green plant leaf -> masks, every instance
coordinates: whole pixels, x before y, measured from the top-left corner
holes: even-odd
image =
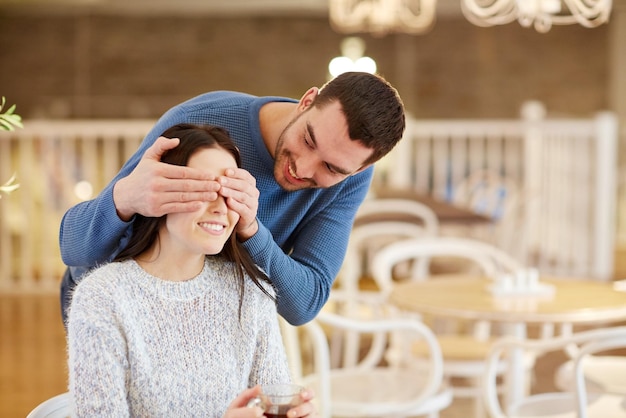
[[[2,125],[3,126],[5,130],[10,130],[10,131],[14,130],[15,127],[20,127],[22,129],[23,125],[21,121],[21,117],[18,115],[14,115],[0,114],[0,125]]]
[[[13,104],[4,113],[0,113],[0,129],[4,130],[13,131],[17,127],[23,128],[21,116],[14,113],[16,108],[16,104]],[[1,112],[6,102],[6,99],[3,95],[0,104],[0,110]]]
[[[16,129],[11,124],[7,122],[1,117],[0,118],[0,127],[5,130],[10,131],[12,131]],[[1,114],[0,116],[2,116]]]

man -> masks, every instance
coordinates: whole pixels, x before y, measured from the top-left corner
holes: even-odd
[[[279,313],[291,324],[300,325],[314,318],[327,300],[331,287],[342,263],[355,213],[368,191],[373,173],[373,163],[388,153],[402,137],[405,126],[404,108],[397,91],[381,77],[366,73],[352,72],[340,75],[320,88],[311,87],[299,101],[280,97],[256,97],[241,93],[222,91],[206,93],[176,106],[165,113],[148,134],[135,154],[127,161],[118,174],[95,199],[75,205],[63,217],[60,232],[60,244],[63,261],[69,266],[61,286],[61,298],[64,321],[73,286],[90,268],[111,260],[126,243],[133,215],[160,216],[166,213],[196,210],[202,201],[217,199],[218,193],[226,198],[229,206],[241,215],[236,234],[258,265],[267,273],[276,288]],[[178,123],[208,123],[226,128],[241,151],[243,169],[232,170],[220,178],[209,178],[200,171],[187,167],[174,167],[160,162],[161,155],[178,144],[178,140],[157,137],[161,132]]]

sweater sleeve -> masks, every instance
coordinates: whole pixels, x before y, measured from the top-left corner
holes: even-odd
[[[105,286],[99,286],[89,281],[84,281],[76,289],[71,307],[68,324],[68,349],[69,389],[74,401],[74,417],[112,416],[121,417],[129,416],[126,385],[128,362],[125,354],[126,345],[118,327],[114,324],[113,299]]]
[[[259,266],[267,273],[276,289],[279,314],[293,325],[301,325],[313,319],[327,301],[331,289],[343,261],[355,214],[368,192],[373,170],[369,169],[346,180],[339,192],[323,208],[297,227],[292,239],[293,245],[288,254],[275,242],[271,233],[267,228],[260,224],[258,233],[244,243],[245,247]],[[289,222],[288,216],[284,222]]]

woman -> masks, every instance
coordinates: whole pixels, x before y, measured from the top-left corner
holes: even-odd
[[[228,207],[224,197],[219,196],[215,201],[205,202],[201,209],[193,212],[173,213],[157,218],[135,216],[130,240],[113,262],[97,268],[75,289],[68,320],[70,391],[74,397],[76,416],[222,417],[239,418],[261,416],[259,408],[246,408],[247,402],[259,393],[258,384],[288,382],[290,377],[277,319],[274,291],[267,277],[254,263],[232,233],[240,216]],[[168,129],[162,136],[180,139],[180,144],[163,155],[162,162],[209,171],[215,178],[240,165],[239,152],[225,131],[216,127],[181,124]],[[309,393],[304,393],[302,405],[292,409],[293,417],[312,416],[314,412]]]

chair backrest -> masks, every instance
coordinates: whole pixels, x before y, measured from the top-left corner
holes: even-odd
[[[48,399],[44,401],[32,410],[27,416],[27,418],[69,418],[71,413],[71,398],[69,392],[67,392]]]
[[[473,262],[481,269],[483,274],[494,279],[500,274],[512,272],[522,269],[521,264],[504,251],[490,244],[475,239],[448,237],[432,237],[428,238],[410,239],[403,240],[387,245],[376,253],[372,261],[372,271],[373,277],[383,294],[387,294],[393,289],[393,269],[396,264],[410,260],[429,260],[433,258],[446,256],[462,258]],[[409,279],[416,280],[424,279],[430,272],[418,268]]]
[[[340,271],[338,283],[339,287],[348,291],[358,291],[360,279],[372,277],[371,266],[371,261],[379,249],[390,243],[409,238],[417,238],[433,236],[430,232],[419,225],[404,221],[378,221],[355,226],[352,230],[343,263]]]
[[[572,409],[576,410],[576,418],[587,418],[588,395],[583,370],[583,365],[590,355],[609,350],[626,347],[626,326],[619,327],[608,327],[576,332],[570,335],[539,339],[521,339],[510,337],[503,338],[494,343],[487,358],[485,373],[483,381],[483,397],[490,416],[494,418],[509,418],[506,411],[523,406],[525,399],[518,400],[516,405],[509,405],[503,408],[499,401],[498,380],[498,370],[499,364],[513,349],[522,349],[525,354],[540,355],[552,352],[560,352],[572,344],[579,346],[574,361],[573,374],[570,378],[575,382],[575,397],[570,397],[576,405],[571,405]],[[533,401],[534,409],[538,416],[547,416],[545,411],[538,410],[539,403]],[[530,392],[536,394],[537,398],[546,401],[550,395],[545,393],[538,394],[531,388]],[[562,392],[553,395],[560,405],[565,398]],[[614,411],[601,416],[616,416]],[[623,416],[623,409],[620,416]],[[595,395],[600,393],[595,391]]]
[[[367,412],[375,416],[375,410],[380,411],[380,415],[392,415],[418,407],[436,394],[442,388],[443,372],[443,362],[440,348],[435,336],[429,328],[421,322],[405,318],[381,317],[353,318],[323,309],[314,320],[300,327],[294,327],[282,321],[284,339],[291,365],[298,364],[297,368],[292,368],[294,380],[315,390],[320,417],[329,418],[338,412],[334,408],[341,408],[344,412],[343,416],[358,416],[356,412],[365,408],[373,408]],[[363,390],[381,394],[380,382],[371,379],[371,373],[380,369],[385,360],[388,338],[397,338],[400,334],[403,339],[420,340],[427,344],[429,352],[430,369],[427,376],[404,368],[389,369],[397,372],[403,377],[423,382],[416,391],[412,399],[403,401],[396,399],[378,399],[370,406],[363,405]],[[348,367],[332,368],[330,362],[330,351],[328,337],[335,331],[358,334],[372,338],[360,338],[361,341],[372,341],[368,346],[361,346],[364,352],[357,365]],[[374,312],[381,307],[372,305],[368,311],[369,301],[365,302],[361,312]],[[407,387],[411,387],[411,381],[406,381]]]
[[[408,199],[386,198],[371,198],[365,200],[357,212],[339,277],[338,284],[343,290],[357,292],[361,278],[371,276],[370,263],[373,256],[382,246],[401,239],[437,236],[439,231],[439,221],[434,211],[424,204]]]

